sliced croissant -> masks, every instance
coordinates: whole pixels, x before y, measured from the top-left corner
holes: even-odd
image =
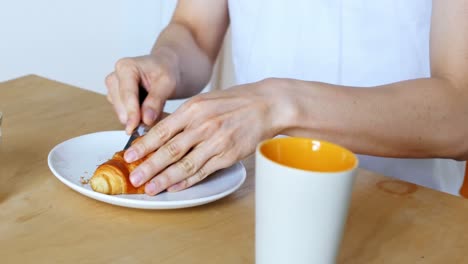
[[[131,163],[126,162],[123,157],[124,151],[116,152],[113,157],[99,166],[98,167],[89,181],[92,189],[97,192],[113,195],[122,194],[144,194],[144,185],[136,188],[132,185],[129,179],[130,173],[140,164],[146,159],[146,157]]]

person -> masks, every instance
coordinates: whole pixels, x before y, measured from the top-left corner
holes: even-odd
[[[145,137],[125,152],[125,158],[129,163],[153,152],[151,157],[131,173],[130,180],[134,186],[145,185],[146,194],[154,195],[163,191],[179,191],[196,184],[215,171],[229,166],[253,153],[257,144],[265,139],[281,135],[317,138],[341,144],[359,155],[361,167],[411,182],[456,194],[463,177],[458,162],[468,159],[468,0],[439,0],[321,1],[297,0],[293,1],[205,0],[180,0],[168,25],[159,36],[150,54],[139,57],[121,59],[116,63],[115,70],[107,76],[108,98],[129,134],[141,121],[150,126],[160,118],[166,100],[191,97],[172,114],[157,123]],[[228,26],[232,29],[233,62],[238,85],[229,89],[198,94],[209,80]],[[150,93],[140,108],[138,98],[139,83]]]

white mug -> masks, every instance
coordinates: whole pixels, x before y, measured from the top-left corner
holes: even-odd
[[[264,141],[257,146],[256,157],[255,210],[256,214],[255,225],[255,240],[256,264],[288,263],[299,264],[305,263],[322,264],[335,263],[339,250],[348,209],[352,187],[358,162],[357,157],[350,151],[335,144],[323,141],[304,138],[284,137]]]

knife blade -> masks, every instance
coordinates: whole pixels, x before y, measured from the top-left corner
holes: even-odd
[[[125,145],[123,150],[127,150],[135,139],[143,135],[147,132],[149,128],[144,124],[140,123],[138,127],[134,129],[127,142]],[[139,100],[140,109],[144,101],[148,94],[147,90],[143,87],[144,86],[139,85],[139,90],[138,94]]]
[[[132,133],[123,150],[127,150],[131,145],[134,140],[139,137],[144,135],[150,129],[144,124],[140,124]]]

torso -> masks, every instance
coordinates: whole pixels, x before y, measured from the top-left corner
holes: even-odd
[[[245,0],[229,0],[229,10],[231,22],[233,61],[238,84],[258,81],[270,77],[291,78],[360,87],[370,87],[410,79],[430,77],[429,37],[432,2],[428,0],[381,0],[377,1],[365,0],[262,0],[253,1]],[[464,164],[453,161],[428,159],[394,159],[360,156],[360,163],[362,167],[418,184],[456,194],[462,181]]]

